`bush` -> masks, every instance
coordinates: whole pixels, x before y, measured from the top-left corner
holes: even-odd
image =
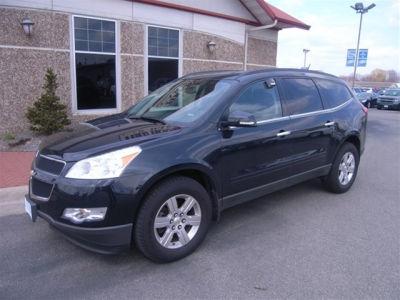
[[[45,82],[43,86],[43,92],[39,99],[33,103],[33,106],[28,108],[26,116],[31,125],[30,127],[32,131],[48,135],[54,133],[63,129],[63,128],[71,123],[67,115],[66,105],[62,104],[59,97],[56,94],[56,90],[58,86],[57,81],[57,76],[50,67],[48,68],[45,77]]]
[[[15,138],[16,138],[14,134],[10,132],[5,132],[7,133],[4,133],[2,137],[3,141],[9,142],[10,141],[15,140]]]

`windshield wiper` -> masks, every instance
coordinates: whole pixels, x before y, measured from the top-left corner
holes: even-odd
[[[164,125],[167,124],[164,121],[154,118],[139,116],[128,116],[129,119],[133,119],[142,120],[154,123],[160,123]]]

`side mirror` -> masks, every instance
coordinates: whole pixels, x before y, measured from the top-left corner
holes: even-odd
[[[253,114],[241,111],[234,111],[232,112],[231,112],[227,120],[220,123],[223,128],[227,128],[231,126],[238,127],[255,127],[257,126],[257,122]]]

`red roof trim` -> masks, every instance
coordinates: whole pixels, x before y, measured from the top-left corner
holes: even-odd
[[[262,9],[273,19],[286,24],[292,25],[296,27],[308,30],[312,27],[295,18],[286,13],[274,6],[268,3],[263,0],[257,0],[257,2]]]
[[[146,4],[158,6],[168,8],[200,14],[215,17],[217,17],[233,21],[235,21],[243,23],[254,26],[259,26],[263,25],[260,22],[233,16],[228,15],[214,12],[196,8],[191,7],[177,4],[169,3],[157,0],[132,0],[130,1]]]

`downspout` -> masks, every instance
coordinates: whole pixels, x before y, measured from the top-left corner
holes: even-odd
[[[259,30],[272,28],[276,26],[278,22],[279,21],[275,19],[273,23],[257,27],[251,28],[245,30],[245,38],[244,61],[243,68],[246,72],[247,68],[247,64],[248,50],[248,35],[249,31],[255,31]]]

